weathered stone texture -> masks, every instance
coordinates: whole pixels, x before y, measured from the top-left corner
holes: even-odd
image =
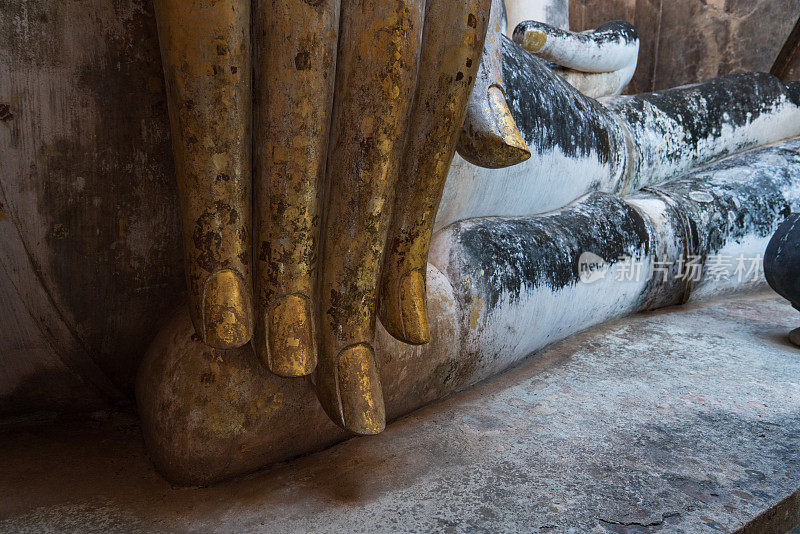
[[[96,422],[57,430],[31,428],[0,434],[0,532],[164,533],[221,532],[492,532],[626,534],[745,532],[785,532],[798,521],[800,402],[800,350],[785,339],[800,317],[787,302],[773,295],[721,300],[709,305],[675,308],[621,320],[575,336],[544,351],[515,370],[395,422],[380,436],[352,439],[340,445],[216,487],[176,488],[157,475],[148,460],[135,422],[111,415],[106,425]]]
[[[795,81],[800,79],[800,19],[799,17],[791,32],[786,40],[771,69],[771,73],[778,77],[785,82]]]
[[[749,71],[769,71],[800,13],[800,0],[571,0],[570,27],[576,31],[593,28],[609,20],[618,19],[627,20],[636,26],[641,38],[639,68],[626,92],[633,93],[663,89],[731,73]]]
[[[105,396],[126,397],[141,357],[163,317],[175,304],[184,287],[178,229],[177,206],[158,42],[149,0],[67,0],[59,3],[32,0],[0,0],[0,219],[0,293],[19,293],[22,307],[30,312],[30,319],[13,306],[0,308],[0,323],[10,331],[0,337],[0,356],[5,380],[0,380],[0,405],[48,409],[75,408],[68,397],[60,396],[44,385],[56,380],[28,381],[44,368],[62,375],[66,387],[86,390],[97,385]],[[67,380],[64,365],[79,378]]]

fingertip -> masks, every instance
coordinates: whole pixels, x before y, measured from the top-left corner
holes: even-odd
[[[488,90],[489,105],[493,113],[496,131],[499,137],[493,147],[488,147],[496,156],[497,164],[501,166],[508,166],[520,163],[531,157],[531,152],[515,121],[506,101],[505,94],[501,88],[493,85]]]
[[[363,343],[343,349],[337,357],[337,381],[341,411],[342,425],[345,429],[360,435],[368,435],[377,434],[383,431],[385,427],[385,410],[382,392],[372,347],[367,344]]]
[[[325,369],[317,368],[314,383],[320,403],[332,421],[342,428],[359,435],[373,435],[382,432],[385,427],[385,410],[380,381],[376,365],[372,346],[366,343],[360,343],[348,347],[340,351]]]
[[[503,88],[498,85],[492,85],[487,89],[486,98],[472,99],[478,102],[470,104],[462,135],[459,140],[458,149],[460,155],[473,164],[487,168],[502,168],[518,164],[530,158],[531,152],[510,110]]]
[[[212,274],[206,282],[203,293],[202,314],[202,339],[208,346],[219,349],[232,349],[240,347],[249,342],[252,336],[252,313],[248,291],[246,285],[240,275],[229,269],[225,269]]]
[[[269,312],[266,322],[267,336],[260,349],[260,355],[272,373],[285,377],[299,377],[311,374],[316,367],[317,359],[314,323],[310,303],[307,298],[297,295],[290,295],[280,299]]]
[[[544,46],[548,36],[542,31],[538,29],[526,29],[522,35],[521,44],[524,49],[533,53],[539,52]],[[516,41],[517,34],[515,30],[514,36]]]

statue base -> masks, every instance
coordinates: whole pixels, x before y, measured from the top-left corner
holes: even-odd
[[[789,532],[800,518],[800,447],[800,392],[796,389],[800,368],[796,349],[784,343],[786,333],[796,322],[790,303],[772,294],[757,294],[636,315],[580,333],[546,349],[513,370],[393,422],[382,435],[351,439],[337,446],[211,487],[175,488],[156,473],[145,451],[136,420],[115,415],[67,427],[29,427],[0,434],[0,532],[198,532],[386,532],[481,531],[636,533],[653,532]]]

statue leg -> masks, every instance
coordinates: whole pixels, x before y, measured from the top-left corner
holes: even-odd
[[[424,0],[343,0],[342,5],[336,87],[327,174],[329,185],[327,200],[320,299],[321,311],[321,342],[315,384],[320,402],[334,422],[356,433],[369,434],[380,432],[385,427],[385,412],[373,347],[378,281],[399,167],[418,71],[424,12]]]
[[[251,153],[250,118],[251,101],[250,22],[250,2],[246,0],[219,0],[215,3],[196,0],[155,0],[155,7],[167,89],[174,157],[178,184],[190,312],[197,333],[206,344],[218,348],[237,348],[250,340],[253,327],[250,284],[251,242]]]
[[[490,0],[468,0],[460,3],[443,0],[427,0],[420,73],[398,185],[382,275],[379,312],[382,325],[397,339],[414,344],[426,343],[430,339],[426,310],[426,270],[428,250],[434,221],[466,109],[479,65],[489,18]]]
[[[317,362],[315,316],[313,302],[316,289],[320,200],[327,154],[327,144],[334,85],[340,1],[324,0],[315,3],[302,0],[257,0],[254,6],[255,60],[254,141],[254,184],[256,231],[255,259],[256,323],[254,342],[257,354],[273,373],[283,376],[303,376],[313,372]]]

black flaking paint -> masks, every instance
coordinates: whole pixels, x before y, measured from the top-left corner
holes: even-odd
[[[612,109],[619,113],[634,130],[658,130],[660,126],[671,130],[677,123],[684,133],[682,139],[674,140],[674,146],[667,151],[667,158],[681,159],[686,153],[687,146],[696,151],[700,142],[707,139],[720,137],[724,125],[736,128],[750,124],[764,113],[774,112],[777,107],[788,100],[787,88],[776,77],[765,73],[740,73],[716,78],[705,82],[652,93],[645,93],[616,100],[611,104]],[[654,111],[669,120],[663,124],[652,116]],[[670,140],[666,129],[664,139]],[[634,139],[644,137],[634,133]]]
[[[628,43],[632,43],[639,40],[639,36],[635,26],[628,22],[620,20],[613,20],[600,25],[593,31],[595,41],[600,42],[612,42],[619,41]]]
[[[650,249],[650,239],[647,226],[639,213],[619,198],[605,193],[593,193],[581,202],[552,215],[529,218],[493,218],[475,219],[456,224],[452,229],[457,251],[463,263],[459,268],[459,276],[450,279],[463,281],[465,276],[480,286],[480,292],[490,309],[495,307],[504,295],[515,301],[519,299],[521,293],[535,287],[547,287],[555,291],[578,282],[577,258],[584,252],[592,252],[611,265],[624,256],[646,256]]]
[[[603,164],[621,157],[623,144],[620,133],[606,109],[594,100],[581,94],[551,70],[544,61],[534,56],[507,38],[503,36],[503,79],[506,91],[506,98],[517,125],[531,150],[541,154],[557,147],[569,157],[595,157]]]
[[[626,21],[615,20],[604,23],[593,30],[582,32],[571,32],[537,21],[523,21],[516,26],[513,33],[515,37],[523,37],[526,31],[538,30],[549,36],[557,36],[566,39],[573,40],[584,45],[595,43],[600,45],[604,44],[617,43],[624,45],[632,44],[640,39],[634,26]]]
[[[787,94],[790,100],[796,105],[800,106],[800,81],[793,81],[786,85],[787,90]]]

